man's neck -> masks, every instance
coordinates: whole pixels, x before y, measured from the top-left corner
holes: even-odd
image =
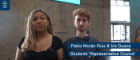
[[[80,38],[84,38],[84,37],[89,35],[85,33],[87,32],[86,31],[80,32],[81,31],[77,31],[76,36]]]

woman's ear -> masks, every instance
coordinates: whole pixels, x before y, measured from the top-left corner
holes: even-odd
[[[47,25],[49,25],[50,21],[48,19],[47,21]]]

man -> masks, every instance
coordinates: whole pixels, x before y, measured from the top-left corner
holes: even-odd
[[[67,39],[66,41],[65,39],[64,46],[64,60],[106,60],[104,56],[68,56],[68,51],[104,51],[101,49],[68,49],[68,43],[71,42],[101,42],[99,40],[87,34],[87,28],[89,24],[90,14],[87,10],[79,8],[80,9],[78,9],[73,12],[74,21],[73,22],[75,26],[76,30],[76,35],[72,37]]]

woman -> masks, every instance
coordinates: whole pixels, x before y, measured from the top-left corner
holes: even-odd
[[[35,10],[29,15],[28,20],[27,27],[26,36],[22,38],[18,44],[16,55],[16,56],[15,60],[63,60],[63,45],[61,39],[56,36],[53,35],[53,31],[51,22],[49,17],[44,11],[40,10]]]

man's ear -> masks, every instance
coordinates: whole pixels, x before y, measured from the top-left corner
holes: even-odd
[[[88,21],[88,26],[90,23],[90,21]]]
[[[75,25],[75,20],[73,20],[73,24]]]

